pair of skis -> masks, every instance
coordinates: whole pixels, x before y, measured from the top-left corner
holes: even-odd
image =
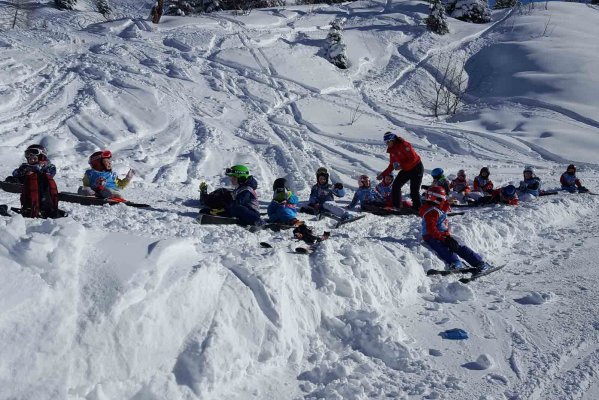
[[[427,271],[427,276],[432,276],[436,275],[441,276],[446,276],[456,274],[471,274],[471,277],[464,277],[459,279],[460,282],[466,284],[473,281],[497,271],[505,267],[505,265],[494,267],[488,269],[484,271],[481,271],[477,268],[472,267],[454,270],[442,270],[432,269]]]
[[[319,241],[316,241],[316,242],[312,244],[308,244],[307,246],[299,246],[294,248],[294,252],[298,254],[303,254],[308,255],[314,253],[316,250],[324,240],[328,239],[330,235],[322,235]],[[266,248],[270,249],[274,247],[270,244],[271,243],[266,242],[260,242],[260,246],[263,248]]]
[[[142,208],[151,207],[147,204],[137,203],[118,198],[105,199],[91,196],[80,195],[76,193],[64,192],[58,192],[58,200],[66,202],[84,205],[103,205],[105,204],[112,205],[121,203],[131,207]],[[14,193],[18,194],[22,193],[23,185],[19,183],[15,183],[3,181],[0,181],[0,189],[10,193]]]

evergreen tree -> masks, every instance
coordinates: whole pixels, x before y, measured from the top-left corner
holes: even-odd
[[[449,33],[449,31],[446,19],[445,12],[444,8],[440,0],[433,0],[430,14],[425,21],[428,29],[433,32],[437,34],[442,35]]]
[[[77,2],[77,0],[54,0],[55,4],[55,5],[58,9],[65,10],[73,10]]]
[[[348,62],[346,52],[346,46],[343,42],[342,35],[341,37],[342,26],[345,21],[344,19],[339,20],[337,19],[331,22],[331,27],[326,39],[325,50],[326,56],[331,63],[341,69],[348,69]]]
[[[486,0],[457,0],[448,4],[447,11],[451,17],[468,22],[479,23],[486,23],[491,21],[490,11]]]
[[[518,1],[519,0],[496,0],[496,1],[493,7],[494,9],[498,9],[513,8],[517,5]]]
[[[225,8],[221,2],[221,0],[170,0],[166,12],[167,15],[178,15],[182,16],[196,14],[203,12],[211,12],[221,10]],[[241,2],[237,2],[237,4],[241,4]]]

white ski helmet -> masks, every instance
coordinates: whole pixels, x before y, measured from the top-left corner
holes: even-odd
[[[524,171],[523,169],[523,173],[529,172],[533,174],[531,175],[535,175],[535,170],[533,166],[525,166]]]

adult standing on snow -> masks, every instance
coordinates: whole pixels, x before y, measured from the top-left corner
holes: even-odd
[[[398,208],[402,207],[401,196],[401,190],[404,184],[410,181],[410,195],[412,202],[412,208],[417,211],[421,204],[420,196],[419,192],[423,177],[424,169],[420,156],[416,153],[411,144],[402,138],[391,132],[386,132],[383,139],[387,145],[387,152],[390,156],[390,161],[388,167],[376,177],[379,181],[386,175],[390,174],[392,170],[399,170],[393,183],[392,192],[392,199],[393,207]]]

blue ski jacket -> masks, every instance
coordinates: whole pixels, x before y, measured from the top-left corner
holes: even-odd
[[[541,189],[540,191],[541,185],[541,179],[535,176],[531,178],[524,180],[520,182],[519,191],[523,193],[527,193],[531,194],[535,196],[539,196]]]
[[[286,201],[279,202],[272,200],[268,207],[267,212],[271,223],[272,222],[287,222],[292,220],[297,219],[297,205],[299,201],[298,197],[294,194],[292,192]]]
[[[382,203],[384,200],[375,189],[371,188],[364,188],[360,187],[355,193],[351,202],[347,208],[353,209],[359,201],[360,206],[362,207],[364,203],[376,203],[374,202]]]

